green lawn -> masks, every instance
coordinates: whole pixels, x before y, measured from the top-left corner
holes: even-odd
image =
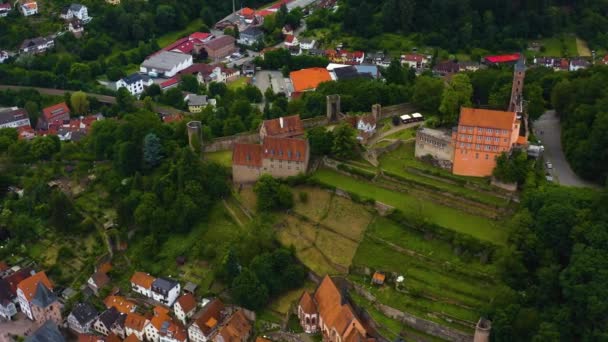
[[[546,38],[539,41],[545,49],[539,53],[543,56],[556,57],[563,57],[570,56],[568,57],[578,56],[578,52],[576,40],[576,37],[572,35],[565,35],[562,37],[558,37]]]
[[[389,135],[384,138],[389,139],[397,139],[408,140],[416,137],[416,128],[409,128],[394,133]]]
[[[180,31],[169,32],[159,37],[157,41],[160,47],[164,47],[183,37],[199,30],[204,22],[199,18],[189,23],[187,27]]]
[[[358,180],[348,177],[334,171],[325,169],[321,169],[314,174],[314,177],[323,183],[337,187],[354,193],[365,198],[370,198],[395,207],[401,210],[406,214],[415,215],[423,219],[458,232],[470,235],[481,240],[488,241],[498,244],[504,244],[506,237],[506,231],[500,227],[498,223],[486,218],[473,215],[448,207],[441,205],[400,192],[385,189],[378,187],[371,183]]]
[[[223,166],[230,167],[228,168],[232,167],[232,151],[230,150],[225,150],[227,151],[209,152],[204,154],[204,158],[211,161],[215,162]]]
[[[234,90],[245,87],[249,82],[250,79],[247,77],[241,77],[227,84],[227,87],[230,89]]]

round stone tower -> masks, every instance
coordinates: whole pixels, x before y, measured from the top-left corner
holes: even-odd
[[[188,140],[190,148],[195,151],[201,151],[202,147],[202,123],[199,121],[191,121],[187,123],[187,128]]]

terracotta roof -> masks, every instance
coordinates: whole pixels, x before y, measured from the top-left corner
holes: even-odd
[[[177,302],[185,313],[187,313],[191,311],[196,308],[197,304],[196,299],[192,294],[188,293],[187,293],[178,298]]]
[[[376,118],[372,115],[364,115],[359,117],[359,121],[361,121],[365,124],[374,125],[376,125]]]
[[[250,332],[252,327],[249,321],[245,316],[242,309],[240,309],[231,316],[223,327],[219,330],[218,334],[222,337],[224,342],[236,342],[246,340]]]
[[[196,32],[189,35],[190,40],[191,39],[197,39],[201,41],[203,41],[206,39],[207,39],[213,35],[210,33],[200,32]]]
[[[241,8],[240,13],[241,15],[247,17],[253,16],[255,13],[256,12],[252,9],[248,7],[246,7],[242,9]]]
[[[49,289],[52,290],[53,286],[52,284],[44,272],[39,272],[22,281],[18,284],[18,288],[23,292],[28,302],[32,300],[36,292],[38,283],[41,282]]]
[[[293,84],[294,91],[297,92],[316,89],[320,83],[327,82],[332,80],[330,74],[326,68],[310,68],[291,72],[290,77]]]
[[[121,296],[115,296],[109,295],[104,301],[104,303],[108,309],[114,306],[118,311],[122,313],[127,314],[131,312],[136,308],[136,304],[132,302]]]
[[[151,289],[152,283],[154,282],[155,278],[148,274],[143,272],[135,272],[131,278],[130,282],[146,289]]]
[[[223,35],[223,36],[218,37],[206,43],[205,46],[208,49],[217,50],[223,48],[228,45],[234,45],[235,41],[235,38],[231,36],[227,35]]]
[[[476,127],[493,128],[512,130],[516,119],[516,112],[511,112],[472,108],[462,107],[460,113],[459,125]]]
[[[284,41],[285,39],[285,42],[289,43],[293,43],[293,42],[295,38],[295,36],[293,35],[286,35]]]
[[[122,341],[124,342],[140,342],[140,341],[135,334],[130,334],[127,338]]]
[[[70,112],[69,108],[65,102],[63,102],[43,109],[43,116],[47,121],[48,122],[52,121],[57,117],[63,115],[67,113],[69,117]]]
[[[99,272],[95,272],[91,277],[96,285],[100,288],[106,285],[110,282],[110,278],[108,277],[106,273],[98,271]]]
[[[105,341],[108,342],[120,342],[122,341],[121,338],[114,333],[112,332],[106,337]]]
[[[262,146],[258,144],[254,144],[236,143],[234,145],[232,159],[234,165],[239,165],[261,167],[262,165]]]
[[[5,270],[9,268],[8,264],[5,262],[4,261],[0,261],[0,272]]]
[[[263,158],[267,158],[292,161],[304,162],[306,159],[308,148],[307,140],[291,138],[285,138],[265,137],[262,147]]]
[[[144,328],[147,320],[146,317],[140,315],[135,313],[129,313],[126,318],[125,323],[125,328],[129,328],[138,331],[143,331]]]
[[[177,77],[173,77],[161,83],[160,86],[162,88],[164,88],[172,86],[178,83],[179,83],[179,79]]]
[[[159,316],[168,315],[170,311],[169,309],[158,305],[154,307],[153,312],[154,310],[154,315]]]
[[[300,299],[299,306],[301,306],[303,311],[308,314],[313,314],[317,312],[317,308],[312,298],[308,292],[309,291],[304,291]]]
[[[197,318],[195,320],[193,324],[196,324],[205,336],[206,336],[215,328],[222,317],[222,312],[224,309],[224,305],[219,299],[215,299],[204,307],[201,315]]]
[[[358,325],[362,327],[350,305],[346,304],[342,304],[342,298],[340,292],[329,276],[326,276],[315,292],[314,298],[317,304],[318,310],[320,315],[328,326],[336,329],[341,336],[344,333],[347,327],[352,324],[358,323]]]
[[[292,133],[294,135],[299,135],[304,134],[304,130],[302,122],[299,115],[295,115],[263,121],[263,127],[265,128],[267,136],[273,136],[280,135],[288,133]]]
[[[379,272],[375,272],[373,276],[373,280],[379,283],[383,283],[385,279],[385,275]]]
[[[524,136],[518,136],[517,143],[519,145],[524,145],[528,143],[526,142],[528,142],[526,137]]]
[[[103,341],[103,338],[92,334],[82,334],[82,333],[78,335],[78,342],[96,342]]]
[[[21,269],[14,273],[4,278],[8,283],[12,294],[16,295],[19,283],[31,276],[31,274],[32,270],[28,268],[23,268],[25,269]]]

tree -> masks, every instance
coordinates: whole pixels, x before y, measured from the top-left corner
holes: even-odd
[[[162,152],[162,146],[160,140],[157,135],[153,133],[150,133],[145,136],[143,146],[143,159],[146,167],[150,169],[160,164],[163,157]]]
[[[407,76],[406,71],[399,60],[393,59],[388,67],[384,69],[382,73],[385,79],[388,84],[395,84],[404,85],[408,83],[408,79]]]
[[[528,109],[528,114],[531,120],[535,120],[539,118],[543,114],[545,110],[545,102],[543,96],[543,90],[540,86],[536,84],[525,86],[524,91],[524,98],[528,102],[527,111]]]
[[[219,278],[226,283],[231,284],[235,278],[239,275],[241,267],[239,263],[235,253],[233,249],[231,248],[222,260],[221,267],[219,273]]]
[[[352,159],[356,157],[358,153],[358,148],[359,144],[356,138],[356,132],[349,124],[343,123],[336,127],[333,132],[333,137],[334,137],[331,151],[334,156],[340,159],[347,160]]]
[[[244,268],[238,276],[233,280],[230,291],[233,297],[238,304],[250,310],[256,310],[262,308],[268,300],[268,290],[265,285],[262,284],[254,273],[247,268]]]
[[[180,88],[184,91],[190,92],[196,94],[199,92],[199,84],[197,79],[195,76],[186,74],[181,76]]]
[[[288,186],[280,183],[271,176],[269,175],[263,175],[254,186],[254,191],[256,194],[258,211],[262,212],[266,211],[290,209],[293,205],[293,195]]]
[[[439,109],[442,114],[442,122],[446,124],[455,124],[457,121],[459,113],[461,107],[471,106],[471,100],[473,93],[473,89],[469,77],[465,74],[455,74],[452,78],[443,92],[441,103]]]
[[[180,108],[184,107],[184,97],[180,89],[178,88],[172,88],[168,90],[161,96],[161,102],[168,105],[172,106],[176,108]]]
[[[121,143],[118,147],[118,152],[116,155],[116,168],[122,175],[129,176],[135,173],[138,168],[139,162],[139,154],[135,145],[135,144],[129,141]]]
[[[51,158],[55,153],[59,152],[60,148],[60,142],[58,136],[46,136],[42,137],[38,137],[33,140],[31,144],[31,152],[34,159],[41,160],[47,160]]]
[[[30,123],[32,127],[36,127],[38,119],[40,116],[40,110],[39,105],[35,102],[31,101],[27,101],[24,107],[28,114],[30,121]]]
[[[417,78],[414,86],[414,90],[412,98],[412,101],[421,111],[431,113],[438,113],[441,102],[443,90],[444,90],[444,81],[438,78],[427,76],[421,76]]]
[[[310,146],[311,154],[314,156],[319,156],[328,155],[331,153],[333,144],[334,137],[332,132],[325,129],[325,127],[317,127],[310,129],[306,132],[306,136],[309,142]]]
[[[85,93],[81,91],[77,91],[77,92],[72,93],[70,100],[71,107],[74,112],[79,115],[84,115],[88,113],[89,111],[89,101],[87,97],[86,93]]]
[[[496,160],[496,166],[493,172],[493,176],[502,181],[507,182],[511,182],[521,184],[525,181],[528,171],[528,166],[527,155],[520,150],[514,150],[511,155],[503,152]]]
[[[127,112],[129,112],[133,111],[134,107],[135,99],[131,94],[126,88],[123,87],[118,89],[116,99],[117,104],[119,108]]]

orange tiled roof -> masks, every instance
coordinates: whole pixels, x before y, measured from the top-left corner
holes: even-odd
[[[526,137],[524,136],[518,136],[517,140],[517,144],[519,145],[523,145],[527,144],[528,141]]]
[[[219,335],[223,337],[223,341],[229,341],[227,342],[238,341],[242,341],[246,339],[250,332],[252,327],[250,323],[244,314],[242,309],[240,309],[232,315],[218,333]]]
[[[132,302],[121,296],[115,296],[109,295],[104,301],[104,303],[108,309],[114,307],[120,312],[126,314],[130,313],[136,308],[136,304]]]
[[[516,113],[512,112],[492,110],[462,107],[460,113],[459,125],[476,127],[493,128],[511,130],[516,119]]]
[[[301,297],[299,304],[302,308],[305,313],[309,314],[313,314],[317,312],[317,308],[312,298],[308,292],[309,291],[304,291],[304,292]]]
[[[65,102],[60,103],[43,109],[43,117],[49,122],[53,121],[57,116],[62,116],[60,115],[68,114],[68,116],[70,112],[69,108]]]
[[[8,264],[6,262],[2,261],[0,261],[0,271],[3,271],[9,268]]]
[[[164,322],[172,322],[172,321],[171,317],[165,314],[160,314],[162,315],[157,315],[153,317],[150,321],[150,325],[151,324],[156,328],[159,332]]]
[[[341,336],[349,325],[357,323],[359,327],[361,325],[349,304],[342,304],[342,300],[340,292],[329,276],[326,276],[315,292],[314,296],[318,309],[320,315],[328,326],[336,329]]]
[[[82,333],[78,335],[78,342],[95,342],[102,341],[103,339],[95,335],[89,334],[82,334]]]
[[[154,282],[155,278],[148,274],[143,272],[135,272],[131,278],[131,283],[135,284],[147,289],[151,289],[152,283]]]
[[[308,149],[308,144],[306,140],[293,138],[285,138],[265,137],[262,146],[263,157],[266,158],[276,159],[290,161],[305,162]]]
[[[140,315],[135,313],[128,313],[128,314],[125,321],[125,328],[129,328],[134,330],[137,331],[143,331],[144,328],[147,320],[146,317]]]
[[[271,342],[271,340],[269,340],[269,339],[258,336],[258,338],[257,336],[255,342]]]
[[[313,90],[317,88],[319,84],[332,80],[328,70],[324,68],[310,68],[291,72],[290,77],[293,84],[294,92],[300,92],[309,90]]]
[[[122,342],[140,342],[140,341],[135,334],[131,334]]]
[[[169,314],[170,310],[164,307],[158,305],[156,306],[155,306],[153,310],[155,316],[166,316]]]
[[[246,17],[253,16],[255,13],[256,12],[252,9],[248,7],[244,7],[240,12],[240,14]]]
[[[383,283],[385,279],[385,275],[379,272],[375,272],[373,276],[373,279],[378,282]]]
[[[304,128],[301,120],[299,115],[295,115],[268,120],[264,120],[263,125],[265,129],[268,136],[272,136],[290,133],[294,135],[304,134]]]
[[[52,290],[53,286],[52,284],[44,272],[39,272],[25,279],[19,283],[17,287],[23,292],[28,302],[32,300],[36,292],[37,286],[39,282],[42,282],[48,289]]]
[[[111,332],[105,339],[106,342],[120,342],[122,341],[120,337],[115,334],[116,333]]]
[[[224,309],[224,305],[219,299],[215,299],[204,307],[202,315],[197,318],[193,324],[196,324],[203,333],[204,335],[208,335],[217,325],[217,324],[221,319],[221,314]]]
[[[234,165],[239,165],[261,167],[262,165],[262,146],[258,144],[254,144],[236,143],[234,146],[232,159]]]
[[[191,311],[196,308],[197,304],[195,297],[191,294],[187,293],[178,298],[177,302],[185,313],[187,313]]]

